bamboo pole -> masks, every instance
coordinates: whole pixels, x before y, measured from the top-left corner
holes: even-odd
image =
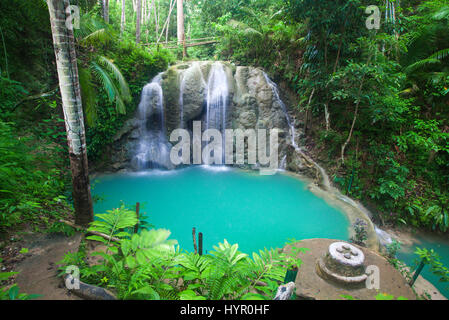
[[[196,229],[194,226],[192,230],[193,243],[194,249],[194,253],[197,254],[197,249],[196,234]]]
[[[139,212],[140,210],[140,204],[138,201],[136,204],[136,211],[137,221],[138,221],[134,228],[134,233],[138,233],[139,226],[140,220]]]
[[[199,246],[198,250],[199,249],[198,251],[200,252],[198,252],[200,256],[203,254],[203,234],[200,232],[198,236],[199,242]]]

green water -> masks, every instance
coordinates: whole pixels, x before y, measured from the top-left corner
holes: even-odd
[[[444,241],[438,237],[430,235],[418,235],[413,244],[408,246],[401,245],[401,250],[397,253],[397,257],[408,265],[414,267],[417,265],[415,260],[419,258],[414,252],[416,251],[416,247],[425,248],[429,250],[433,248],[435,252],[439,254],[440,260],[445,267],[449,267],[449,238]],[[439,277],[432,274],[430,270],[429,266],[425,266],[421,274],[424,278],[428,280],[447,298],[449,298],[449,283],[439,282]]]
[[[329,238],[347,240],[349,224],[347,217],[340,211],[328,205],[323,199],[319,198],[306,189],[306,184],[298,179],[282,174],[264,176],[254,173],[226,168],[189,167],[185,169],[165,172],[153,171],[139,173],[107,175],[96,178],[93,182],[93,193],[106,199],[95,204],[95,213],[103,213],[107,210],[120,206],[120,200],[130,207],[139,201],[144,207],[143,211],[149,215],[149,222],[157,228],[166,228],[172,232],[171,239],[177,239],[182,249],[193,251],[192,226],[204,234],[204,252],[213,250],[213,246],[226,239],[231,243],[238,243],[241,251],[249,253],[260,249],[281,247],[288,239]]]

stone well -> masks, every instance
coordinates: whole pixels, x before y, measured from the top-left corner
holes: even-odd
[[[350,244],[343,242],[334,242],[329,247],[328,251],[325,256],[322,257],[317,260],[317,274],[324,279],[334,281],[345,286],[364,286],[368,277],[365,272],[366,268],[364,264],[365,258],[364,253],[356,247]]]

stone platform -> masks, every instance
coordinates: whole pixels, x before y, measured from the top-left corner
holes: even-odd
[[[411,287],[407,284],[406,280],[399,271],[389,264],[387,260],[372,250],[352,244],[363,252],[366,266],[378,266],[380,274],[380,290],[372,289],[367,289],[365,285],[356,287],[346,286],[331,280],[325,280],[317,275],[317,266],[320,260],[329,250],[330,244],[341,240],[323,239],[310,239],[303,240],[295,244],[295,247],[311,249],[305,253],[300,253],[298,257],[303,261],[295,281],[296,287],[296,294],[299,299],[328,300],[345,300],[341,295],[348,295],[359,300],[375,300],[377,293],[383,293],[392,295],[396,298],[400,296],[404,297],[409,300],[416,300],[416,296]],[[288,245],[284,249],[288,252],[292,246]]]

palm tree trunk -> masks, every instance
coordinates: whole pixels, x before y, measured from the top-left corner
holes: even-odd
[[[136,42],[137,44],[140,43],[141,24],[142,5],[142,0],[137,0],[137,4],[136,9],[137,10],[136,15]]]
[[[126,0],[122,0],[121,18],[121,28],[120,37],[122,37],[125,29],[126,17]]]
[[[73,30],[69,30],[66,25],[67,18],[66,9],[69,5],[69,0],[47,0],[48,4],[57,68],[64,115],[69,149],[69,154],[72,177],[73,191],[73,199],[75,211],[75,223],[82,226],[87,226],[93,219],[93,211],[88,172],[88,166],[86,144],[83,114],[76,56],[75,50]]]
[[[177,27],[178,45],[182,44],[183,48],[183,57],[187,56],[186,55],[185,39],[184,20],[183,0],[177,0]]]

